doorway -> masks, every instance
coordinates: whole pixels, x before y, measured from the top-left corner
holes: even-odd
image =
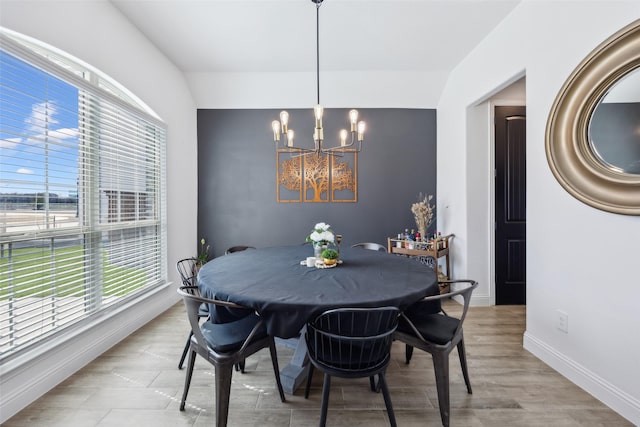
[[[494,111],[495,141],[495,245],[495,301],[497,305],[526,303],[526,106],[495,106]]]

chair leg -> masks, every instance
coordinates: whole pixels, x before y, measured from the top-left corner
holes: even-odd
[[[432,355],[436,380],[438,400],[442,423],[444,427],[449,427],[450,413],[449,386],[449,355],[435,351]]]
[[[216,404],[216,427],[226,427],[228,417],[231,383],[233,369],[233,365],[227,364],[221,364],[219,365],[215,365],[215,382]]]
[[[186,343],[181,357],[178,365],[178,369],[181,370],[183,366],[184,361],[188,353],[190,346],[191,336],[192,338],[193,333],[191,330],[190,333]]]
[[[413,351],[413,347],[407,344],[405,344],[405,352],[406,364],[409,364],[412,357]]]
[[[309,368],[305,390],[305,399],[308,399],[310,392],[310,388],[312,380],[314,370],[314,366],[310,361],[308,365],[310,367]]]
[[[327,412],[329,400],[330,385],[331,381],[331,376],[325,373],[324,375],[322,400],[321,407],[321,414],[319,426],[324,427],[326,426]]]
[[[384,399],[389,419],[391,427],[397,427],[395,416],[392,405],[388,389],[384,372],[378,373],[378,383],[382,392]]]
[[[269,345],[270,353],[276,381],[277,386],[281,400],[281,402],[285,402],[285,398],[281,382],[276,348],[275,345],[275,341],[271,337]],[[244,360],[243,363],[244,366]]]
[[[472,394],[472,390],[469,378],[466,357],[466,353],[464,344],[464,340],[462,337],[460,341],[457,345],[457,348],[460,361],[464,379],[468,392],[468,394]]]
[[[187,396],[189,389],[195,363],[196,353],[195,351],[191,351],[190,356],[188,362],[187,373],[186,371],[184,390],[179,409],[180,411],[184,411]]]
[[[239,362],[234,365],[236,373],[237,372],[245,373],[245,360],[247,359],[243,359],[243,360]]]

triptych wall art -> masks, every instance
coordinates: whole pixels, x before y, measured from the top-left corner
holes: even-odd
[[[277,189],[277,203],[298,203],[357,202],[357,151],[347,149],[339,153],[323,154],[311,153],[303,155],[296,151],[287,149],[278,149],[276,153]]]

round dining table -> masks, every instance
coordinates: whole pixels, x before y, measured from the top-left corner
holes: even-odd
[[[307,322],[329,309],[348,307],[372,307],[393,306],[403,310],[425,296],[438,294],[437,276],[431,268],[411,258],[359,248],[341,248],[339,257],[340,261],[334,268],[307,267],[306,258],[313,255],[313,248],[309,244],[291,246],[251,249],[218,257],[205,264],[198,273],[198,285],[203,296],[236,303],[253,309],[263,317],[269,334],[284,339],[297,339]],[[292,393],[304,378],[306,370],[306,351],[303,340],[298,340],[292,361],[280,372],[285,392]],[[229,313],[212,313],[215,322],[215,316],[223,317]]]

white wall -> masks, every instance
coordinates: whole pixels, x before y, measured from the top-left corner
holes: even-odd
[[[107,1],[39,1],[27,0],[13,1],[1,0],[0,5],[0,25],[42,41],[69,53],[109,75],[135,94],[161,117],[168,126],[167,169],[168,195],[168,269],[170,282],[178,283],[174,263],[180,258],[196,254],[197,247],[197,162],[196,109],[183,74],[174,66]],[[2,406],[0,410],[0,422],[7,418],[79,368],[178,301],[174,285],[160,290],[154,297],[118,314],[109,328],[108,320],[103,322],[101,331],[74,337],[71,345],[67,345],[62,351],[52,352],[40,365],[37,360],[10,371],[4,365],[1,371]]]
[[[550,108],[564,81],[584,57],[601,42],[619,29],[640,17],[640,1],[529,1],[525,0],[451,73],[438,107],[438,222],[447,225],[443,231],[470,236],[474,216],[486,217],[486,212],[478,212],[469,195],[480,193],[487,197],[485,184],[470,180],[460,159],[468,159],[476,139],[467,136],[468,121],[478,121],[471,107],[526,69],[527,136],[527,327],[523,343],[527,349],[636,424],[640,424],[640,341],[637,328],[640,323],[640,272],[637,243],[640,239],[640,217],[621,216],[600,211],[579,202],[562,189],[551,173],[545,157],[545,127]],[[456,239],[455,274],[475,275],[473,258],[483,257],[467,239]],[[557,309],[565,311],[569,317],[569,330],[566,335],[555,328]],[[488,240],[483,247],[490,250]]]
[[[187,79],[198,108],[202,109],[267,108],[311,108],[316,102],[316,73],[186,73]],[[328,108],[435,108],[447,77],[445,72],[420,73],[411,71],[403,72],[389,72],[360,70],[352,72],[320,72],[321,91],[320,98],[322,105]]]

